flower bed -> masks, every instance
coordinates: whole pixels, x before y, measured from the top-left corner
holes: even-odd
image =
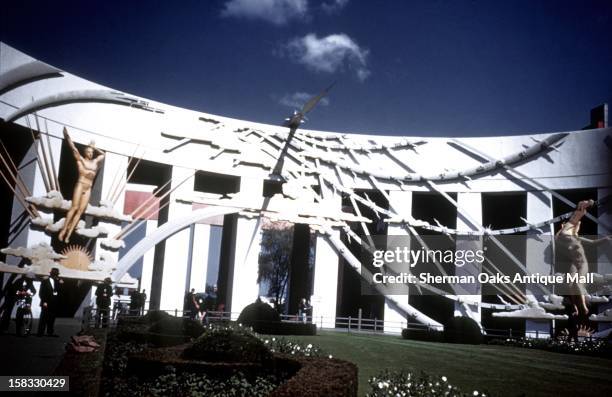
[[[457,387],[450,384],[445,376],[437,377],[433,377],[423,373],[417,376],[409,372],[399,371],[384,371],[376,377],[369,378],[370,391],[366,394],[368,397],[399,396],[422,397],[486,397],[488,393],[475,390],[468,392],[463,391]]]
[[[488,344],[538,349],[561,353],[586,355],[604,358],[612,358],[612,343],[606,340],[596,339],[591,340],[587,339],[577,341],[571,341],[560,339],[541,339],[520,338],[516,339],[492,339]]]
[[[349,362],[332,358],[293,356],[289,358],[295,360],[301,367],[298,372],[286,382],[274,390],[269,397],[295,397],[306,396],[337,397],[352,397],[357,395],[358,383],[358,370],[356,365]]]
[[[109,338],[109,346],[105,360],[103,390],[107,396],[140,396],[183,395],[230,396],[238,395],[261,396],[356,396],[358,383],[357,368],[354,364],[333,358],[310,344],[305,346],[280,338],[260,339],[247,328],[209,326],[195,342],[178,346],[161,348],[151,348],[146,341],[127,341],[119,337],[121,329]],[[130,332],[138,332],[132,327],[138,322],[133,322],[129,324]],[[241,359],[248,357],[247,362]]]

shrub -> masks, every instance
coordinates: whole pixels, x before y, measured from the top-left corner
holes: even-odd
[[[298,372],[269,395],[271,397],[298,397],[302,396],[321,397],[352,397],[357,396],[358,382],[358,370],[355,364],[346,361],[330,358],[314,357],[295,357],[291,356],[291,361],[297,361],[301,366]]]
[[[149,311],[146,315],[142,317],[145,321],[149,323],[153,323],[166,319],[170,318],[174,318],[174,316],[172,316],[166,312],[164,311],[157,310],[155,311]]]
[[[468,317],[453,317],[444,325],[443,338],[445,342],[450,343],[477,344],[481,344],[483,341],[483,336],[479,326],[474,320]]]
[[[254,326],[258,322],[280,322],[280,316],[276,310],[266,303],[262,302],[259,298],[254,303],[247,305],[240,314],[237,320],[238,323],[244,326]]]
[[[365,396],[372,397],[393,396],[434,397],[451,396],[458,397],[479,396],[486,397],[489,393],[480,392],[475,390],[470,392],[461,391],[458,387],[449,384],[445,376],[435,378],[424,373],[417,377],[413,373],[401,371],[399,372],[391,372],[387,370],[382,372],[377,376],[369,379],[370,391]]]
[[[206,330],[192,345],[186,348],[182,354],[182,358],[212,362],[218,362],[235,363],[240,362],[259,363],[271,360],[272,355],[263,342],[248,331],[240,328],[215,328],[211,327]]]
[[[405,339],[424,341],[435,342],[443,342],[443,333],[439,331],[431,329],[402,329],[402,338]]]
[[[316,325],[309,323],[276,322],[262,321],[258,321],[252,325],[254,331],[261,334],[282,335],[305,335],[312,336],[316,335]]]
[[[156,322],[153,323],[149,328],[149,332],[158,334],[187,336],[195,338],[201,335],[205,329],[198,321],[187,318],[180,318],[169,316],[166,318],[162,318]]]

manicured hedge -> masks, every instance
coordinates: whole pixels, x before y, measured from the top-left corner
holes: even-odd
[[[243,326],[247,326],[248,327],[252,326],[257,322],[280,322],[280,316],[277,311],[267,304],[258,299],[258,300],[253,303],[248,305],[243,309],[238,318],[237,322]]]
[[[212,362],[237,362],[260,363],[265,362],[270,360],[272,356],[270,352],[263,342],[245,329],[218,328],[208,328],[194,343],[186,348],[182,354],[182,358]]]
[[[254,331],[261,334],[280,335],[305,335],[312,336],[316,335],[316,325],[311,323],[275,322],[257,321],[252,326]]]
[[[451,343],[474,344],[479,344],[483,343],[484,337],[478,324],[472,319],[468,317],[453,317],[444,324],[443,336],[444,342]]]
[[[186,343],[201,335],[206,328],[197,321],[186,318],[175,317],[161,311],[155,311],[147,314],[146,316],[134,318],[122,318],[118,323],[118,338],[125,342],[145,343],[160,347],[174,346]]]
[[[200,360],[196,360],[183,357],[183,353],[188,345],[181,345],[164,348],[151,348],[132,355],[128,357],[127,369],[129,374],[135,375],[141,378],[149,378],[162,375],[167,372],[169,366],[173,367],[176,373],[204,373],[212,377],[227,378],[239,372],[252,378],[266,371],[262,363],[240,362],[211,362]]]
[[[187,318],[175,317],[170,316],[170,317],[161,319],[151,324],[148,331],[151,333],[160,334],[190,336],[188,337],[196,338],[201,335],[205,330],[204,326],[200,323],[198,321]]]
[[[443,342],[443,332],[431,329],[402,329],[402,338],[405,339],[424,341],[435,342]]]
[[[347,361],[330,358],[285,356],[285,360],[298,362],[301,367],[294,376],[274,390],[269,397],[299,397],[303,396],[318,397],[350,397],[357,396],[358,384],[358,369],[356,365]],[[276,356],[283,357],[281,354]]]
[[[248,329],[209,326],[195,342],[164,348],[151,348],[137,349],[135,344],[122,342],[119,338],[114,339],[127,347],[133,345],[131,354],[124,354],[122,349],[112,351],[121,358],[106,357],[108,363],[117,362],[108,366],[110,376],[105,383],[105,390],[111,390],[119,395],[129,395],[129,390],[134,390],[137,395],[144,386],[184,392],[198,390],[198,375],[206,384],[206,393],[217,395],[215,391],[225,383],[230,390],[242,390],[249,385],[264,385],[262,390],[271,390],[274,384],[281,384],[269,394],[275,397],[297,396],[330,397],[357,396],[358,368],[350,362],[317,355],[322,353],[312,345],[302,346],[293,342],[275,338],[261,340]],[[166,378],[176,382],[188,382],[184,385],[166,385]],[[303,327],[314,325],[283,323]],[[253,395],[269,395],[264,391]]]

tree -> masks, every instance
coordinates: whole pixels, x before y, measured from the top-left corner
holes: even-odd
[[[280,304],[285,295],[289,278],[292,247],[293,241],[293,225],[287,222],[269,222],[262,229],[261,249],[259,259],[259,263],[258,282],[266,281],[268,285],[268,295],[273,296],[277,305],[281,305]]]

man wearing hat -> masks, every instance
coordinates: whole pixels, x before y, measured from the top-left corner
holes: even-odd
[[[111,284],[111,277],[105,278],[103,283],[98,286],[96,292],[96,304],[97,308],[96,317],[96,327],[100,327],[100,323],[102,319],[102,326],[107,328],[111,301],[113,290]]]
[[[57,337],[54,331],[54,325],[58,307],[59,305],[59,297],[61,293],[61,285],[64,281],[59,278],[59,268],[52,268],[50,272],[50,276],[41,282],[40,291],[40,301],[41,311],[38,328],[37,336],[43,336],[46,330],[47,336]]]

